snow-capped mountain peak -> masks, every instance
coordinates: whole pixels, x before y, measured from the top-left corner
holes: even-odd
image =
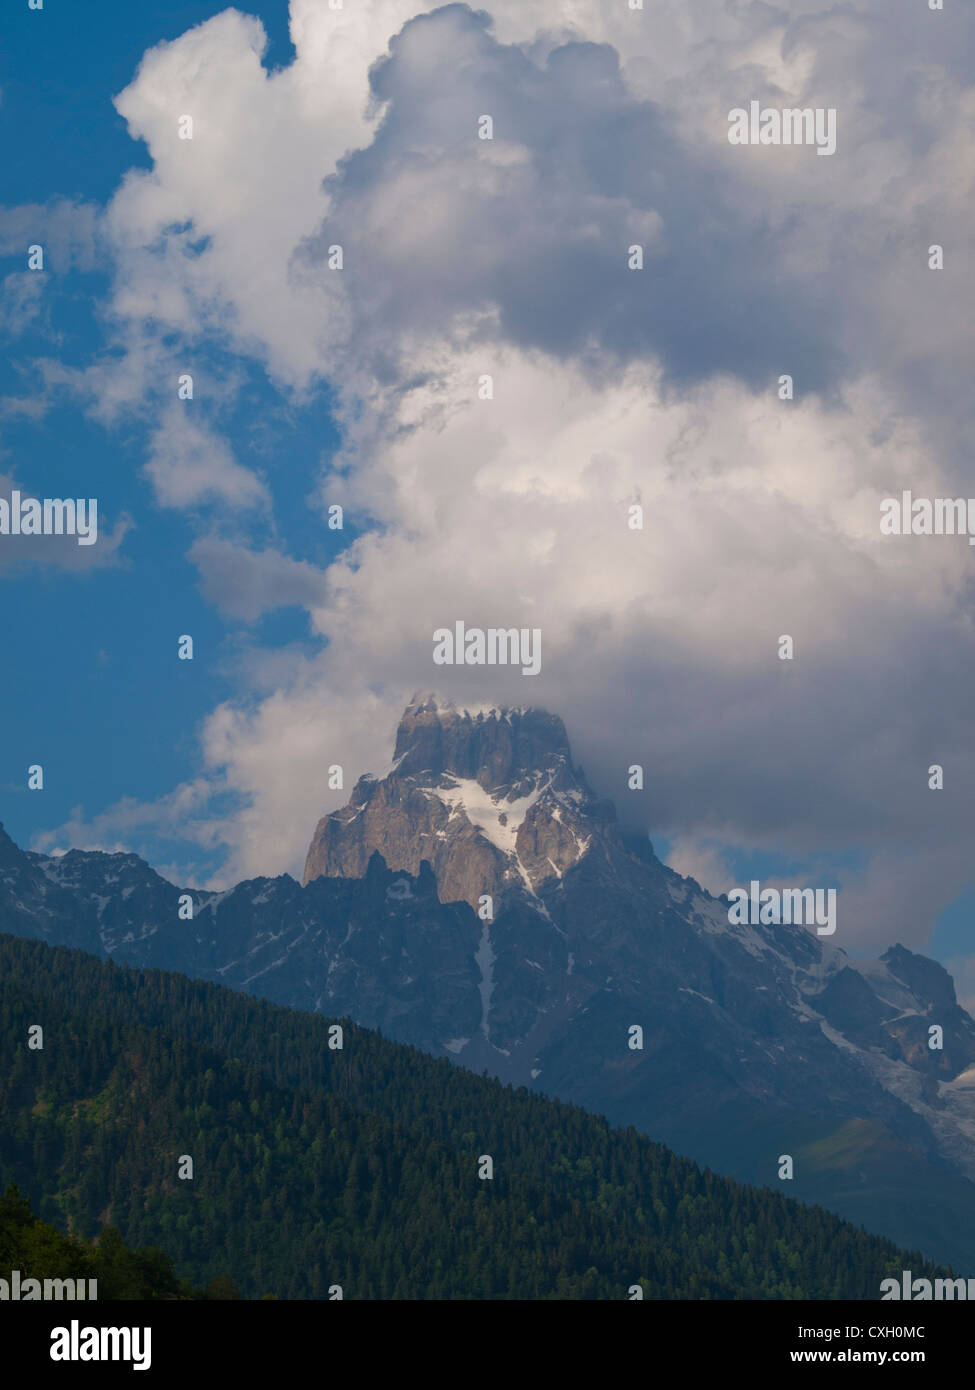
[[[546,917],[543,891],[556,886],[602,834],[620,839],[612,809],[599,802],[573,763],[565,728],[560,718],[538,709],[461,708],[426,696],[413,698],[398,726],[393,763],[382,778],[361,777],[347,806],[323,818],[316,829],[306,861],[305,883],[318,876],[360,876],[374,851],[379,850],[390,867],[416,874],[423,859],[432,864],[443,901],[466,901],[476,909],[488,895],[496,912],[502,901],[520,895]]]

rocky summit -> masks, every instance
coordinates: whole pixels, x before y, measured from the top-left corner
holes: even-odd
[[[485,894],[492,898],[492,907],[523,897],[545,916],[544,894],[592,849],[594,839],[621,842],[612,804],[599,801],[573,765],[567,735],[560,718],[541,710],[458,710],[429,698],[413,700],[398,727],[392,769],[381,781],[367,775],[359,779],[348,806],[320,820],[308,851],[304,883],[321,876],[361,877],[373,852],[380,852],[388,866],[417,875],[424,860],[432,866],[442,901],[465,901],[477,910]]]
[[[287,875],[246,881],[225,893],[179,890],[134,856],[73,851],[57,858],[23,852],[0,832],[0,930],[82,947],[130,964],[175,969],[329,1016],[342,1015],[460,1063],[576,1102],[639,1129],[722,1172],[824,1204],[907,1247],[954,1264],[961,1275],[975,1270],[975,1021],[958,1005],[951,979],[941,966],[895,944],[877,961],[854,960],[836,943],[800,926],[731,923],[727,904],[660,863],[647,840],[624,836],[612,806],[596,797],[575,766],[562,720],[540,709],[457,709],[427,697],[414,699],[401,719],[388,772],[359,780],[346,807],[321,819],[310,843],[302,886]],[[193,919],[179,916],[181,892],[193,901]],[[943,1047],[928,1047],[934,1025],[942,1029]],[[794,1177],[780,1177],[786,1155]]]

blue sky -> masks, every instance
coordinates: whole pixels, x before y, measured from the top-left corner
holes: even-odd
[[[29,844],[35,833],[64,822],[79,803],[92,811],[123,798],[153,799],[194,774],[200,758],[195,734],[203,717],[235,688],[229,670],[252,642],[275,649],[309,641],[307,616],[296,608],[277,609],[247,629],[225,621],[200,594],[198,572],[185,558],[195,527],[183,514],[158,508],[141,473],[146,433],[138,428],[110,431],[89,417],[82,402],[61,396],[39,421],[14,411],[3,415],[1,472],[12,472],[35,496],[97,496],[102,528],[111,528],[124,516],[130,523],[118,565],[82,574],[49,565],[18,566],[5,576],[4,631],[9,651],[22,653],[17,679],[3,682],[4,724],[17,735],[3,741],[4,826],[20,844]],[[221,4],[131,4],[107,0],[69,23],[54,5],[42,13],[15,8],[5,18],[5,41],[0,57],[0,110],[4,147],[0,194],[4,206],[39,205],[31,240],[45,241],[44,205],[60,198],[105,204],[129,168],[150,166],[144,144],[131,139],[110,98],[132,79],[144,51],[225,9]],[[291,554],[321,565],[335,549],[335,534],[322,527],[303,504],[330,436],[327,396],[305,411],[291,408],[256,367],[227,429],[274,483],[275,456],[288,458],[287,486],[274,488],[274,522],[287,533]],[[103,346],[102,308],[108,291],[107,267],[61,272],[54,263],[47,298],[51,320],[4,344],[0,397],[31,400],[36,360],[53,356],[80,368]],[[268,66],[290,60],[286,5],[277,3],[252,7],[268,28]],[[27,790],[26,764],[41,763],[46,774],[43,796]],[[177,638],[185,632],[193,635],[197,657],[192,663],[175,660]],[[0,260],[2,275],[23,269],[27,247]],[[221,365],[210,350],[193,369]],[[156,862],[168,862],[167,846],[160,842]]]
[[[145,51],[162,41],[169,40],[227,8],[219,3],[163,3],[153,0],[134,6],[126,0],[104,0],[83,14],[66,16],[61,6],[50,4],[44,12],[29,11],[26,4],[9,6],[4,17],[4,50],[0,53],[5,149],[3,174],[5,202],[45,201],[57,194],[106,201],[128,167],[149,164],[146,151],[130,139],[124,122],[111,105],[111,97],[129,83]],[[286,2],[250,6],[250,12],[261,15],[269,40],[267,61],[270,66],[289,62],[293,54],[288,35]]]
[[[942,545],[881,545],[874,517],[886,492],[971,490],[971,333],[964,293],[975,257],[966,188],[957,176],[975,145],[972,26],[961,12],[932,16],[910,0],[744,7],[718,0],[635,15],[624,6],[575,5],[575,29],[544,0],[495,0],[486,19],[457,4],[427,14],[407,0],[294,1],[289,5],[105,4],[78,20],[57,5],[9,12],[0,67],[1,474],[35,496],[97,496],[102,536],[92,554],[21,546],[0,569],[10,679],[3,683],[2,820],[17,842],[47,849],[127,846],[184,881],[225,882],[248,873],[297,871],[317,815],[345,801],[354,776],[383,765],[405,699],[433,684],[429,633],[443,622],[541,623],[547,656],[532,690],[505,672],[438,671],[455,700],[542,704],[561,712],[588,777],[681,868],[717,892],[755,875],[840,885],[852,951],[907,941],[950,959],[970,956],[972,810],[970,556]],[[837,153],[732,148],[725,138],[728,110],[751,99],[837,107]],[[774,658],[780,633],[794,633],[800,658],[787,673]],[[41,288],[27,282],[27,245],[46,245]],[[645,800],[625,796],[625,768],[647,765]],[[176,119],[191,108],[198,124],[192,145],[176,143]],[[943,277],[926,271],[929,242],[949,248]],[[782,371],[795,376],[796,401],[783,408],[775,386]],[[176,406],[174,379],[193,372],[194,402]],[[347,789],[329,793],[324,768],[344,762]],[[945,765],[945,793],[928,792],[927,766]],[[490,109],[496,139],[479,145],[475,122]],[[26,766],[44,765],[44,793],[27,791]],[[496,386],[488,408],[471,387],[488,371]],[[642,534],[625,530],[634,500],[647,512]],[[195,638],[194,662],[175,660],[181,633]],[[647,252],[642,276],[626,267],[634,241]],[[346,507],[344,531],[324,524],[333,501]],[[341,276],[327,266],[335,242],[346,250]]]

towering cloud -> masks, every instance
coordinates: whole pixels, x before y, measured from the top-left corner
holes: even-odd
[[[342,761],[351,777],[369,768],[410,692],[432,684],[431,633],[447,626],[539,630],[546,655],[531,698],[562,713],[596,791],[617,796],[624,821],[666,830],[678,862],[720,886],[734,856],[760,850],[828,868],[843,880],[866,943],[920,942],[969,877],[972,766],[966,694],[974,675],[969,552],[879,533],[878,500],[891,495],[961,496],[970,434],[970,316],[960,289],[973,247],[962,169],[975,149],[971,25],[906,0],[745,7],[711,0],[690,7],[496,0],[483,10],[361,0],[336,11],[313,0],[291,0],[294,61],[269,73],[260,23],[232,9],[149,53],[116,106],[153,161],[122,184],[99,224],[115,264],[111,309],[115,374],[92,367],[81,380],[106,414],[151,412],[148,475],[160,504],[196,517],[216,500],[234,519],[191,543],[207,596],[246,622],[279,602],[303,604],[320,648],[289,660],[253,645],[230,698],[203,728],[203,776],[190,838],[226,847],[225,877],[301,866],[306,823],[320,810],[321,768]],[[330,412],[341,437],[307,503],[323,528],[327,505],[344,506],[350,545],[321,573],[268,520],[294,483],[286,459],[266,478],[242,466],[213,395],[197,397],[191,434],[160,413],[154,382],[177,343],[261,367],[295,413]],[[729,145],[728,111],[759,107],[835,111],[842,136],[829,159],[797,146]],[[520,672],[501,665],[437,668],[437,683],[458,700],[521,703]],[[131,807],[69,833],[110,836]],[[653,767],[652,794],[625,787],[633,763]],[[947,768],[943,791],[928,790],[931,764]],[[194,140],[176,138],[182,112],[193,114]],[[944,270],[929,269],[931,245],[944,248]],[[792,639],[795,660],[779,661],[782,636]],[[224,362],[222,395],[237,389]]]

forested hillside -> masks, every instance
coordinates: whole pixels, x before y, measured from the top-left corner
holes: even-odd
[[[11,1180],[30,1196],[40,1216],[88,1238],[110,1222],[129,1246],[158,1246],[195,1286],[229,1274],[245,1297],[328,1298],[338,1285],[346,1299],[623,1299],[637,1282],[648,1298],[878,1298],[881,1278],[906,1268],[933,1276],[934,1266],[825,1212],[702,1171],[631,1129],[615,1130],[597,1115],[477,1076],[342,1020],[342,1049],[329,1048],[329,1022],[170,973],[126,969],[76,951],[0,935],[0,1188]],[[43,1027],[43,1049],[28,1047],[29,1029]],[[192,1180],[177,1176],[187,1156],[194,1162]],[[493,1160],[493,1178],[481,1179],[484,1155]]]

